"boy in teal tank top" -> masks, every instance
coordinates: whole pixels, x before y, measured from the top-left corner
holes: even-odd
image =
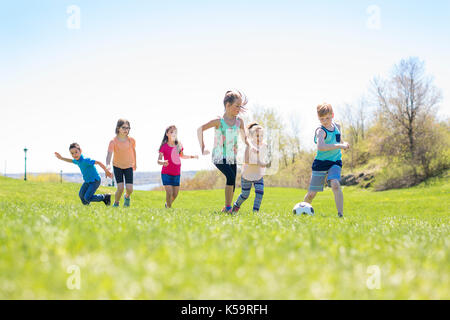
[[[343,217],[343,194],[340,186],[340,182],[342,163],[342,154],[341,149],[347,150],[350,145],[346,142],[341,142],[342,138],[340,126],[333,122],[334,114],[331,104],[324,103],[317,106],[317,112],[321,127],[317,128],[315,132],[314,140],[317,145],[318,150],[312,166],[312,174],[309,189],[303,201],[311,203],[317,193],[323,191],[324,183],[326,179],[333,190],[337,210],[339,217]]]

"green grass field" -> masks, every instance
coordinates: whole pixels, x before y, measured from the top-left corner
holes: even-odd
[[[450,201],[450,181],[441,179],[409,189],[378,192],[345,187],[345,219],[338,219],[331,189],[319,194],[313,204],[317,214],[313,217],[291,215],[292,206],[303,198],[305,190],[277,188],[266,188],[261,213],[255,216],[251,211],[254,192],[236,217],[218,213],[223,205],[223,190],[181,192],[172,210],[163,210],[165,195],[159,191],[135,191],[130,209],[105,207],[103,203],[94,203],[85,208],[78,199],[79,184],[27,182],[0,177],[0,299],[450,299],[449,215]],[[73,279],[79,279],[80,289],[69,289]],[[380,289],[372,287],[379,278]],[[99,191],[115,191],[109,187]],[[73,265],[79,273],[70,271]]]

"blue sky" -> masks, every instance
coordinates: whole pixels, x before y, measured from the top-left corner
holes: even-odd
[[[77,172],[77,168],[53,158],[53,150],[68,154],[67,145],[76,140],[81,144],[86,155],[104,161],[109,140],[113,137],[114,126],[119,117],[129,118],[132,126],[131,136],[137,139],[138,171],[158,171],[157,151],[165,126],[176,123],[187,153],[199,154],[195,128],[221,113],[223,94],[230,88],[238,88],[246,92],[251,106],[260,105],[277,108],[286,117],[295,116],[301,125],[301,134],[305,147],[310,147],[311,133],[316,124],[314,105],[325,100],[336,106],[354,101],[367,92],[370,80],[377,75],[387,75],[394,64],[404,57],[417,56],[426,62],[426,72],[434,76],[436,86],[442,89],[444,98],[440,113],[443,117],[449,117],[450,71],[448,60],[450,53],[450,1],[442,1],[163,1],[1,1],[0,6],[0,99],[4,133],[0,139],[0,168],[2,172],[5,160],[8,173],[21,172],[23,165],[23,147],[29,147],[29,171]],[[80,29],[67,29],[67,8],[70,4],[80,7]],[[209,157],[183,162],[183,170],[212,168]],[[380,29],[367,28],[369,6],[378,6],[380,14]],[[212,133],[206,133],[206,139],[212,143]]]

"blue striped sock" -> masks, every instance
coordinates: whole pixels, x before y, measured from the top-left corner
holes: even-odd
[[[263,178],[262,178],[258,181],[254,182],[255,190],[255,196],[253,208],[254,211],[259,211],[261,204],[264,192],[264,185]]]
[[[235,206],[240,207],[244,201],[248,198],[250,193],[252,182],[250,181],[248,181],[242,177],[241,179],[241,183],[242,191],[235,203]]]

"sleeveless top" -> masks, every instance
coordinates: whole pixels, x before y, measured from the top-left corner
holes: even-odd
[[[226,164],[236,164],[237,153],[238,149],[238,135],[240,127],[240,120],[236,117],[235,123],[230,127],[221,116],[219,127],[215,129],[214,147],[212,151],[212,160],[214,164],[224,164],[224,160]]]
[[[326,135],[324,141],[327,144],[336,144],[341,142],[341,134],[336,124],[333,121],[334,128],[333,132],[322,126],[315,131],[314,141],[317,145],[317,130],[320,129],[324,130]],[[335,150],[322,151],[318,150],[315,159],[320,160],[326,160],[335,162],[342,159],[341,149],[333,149]]]

